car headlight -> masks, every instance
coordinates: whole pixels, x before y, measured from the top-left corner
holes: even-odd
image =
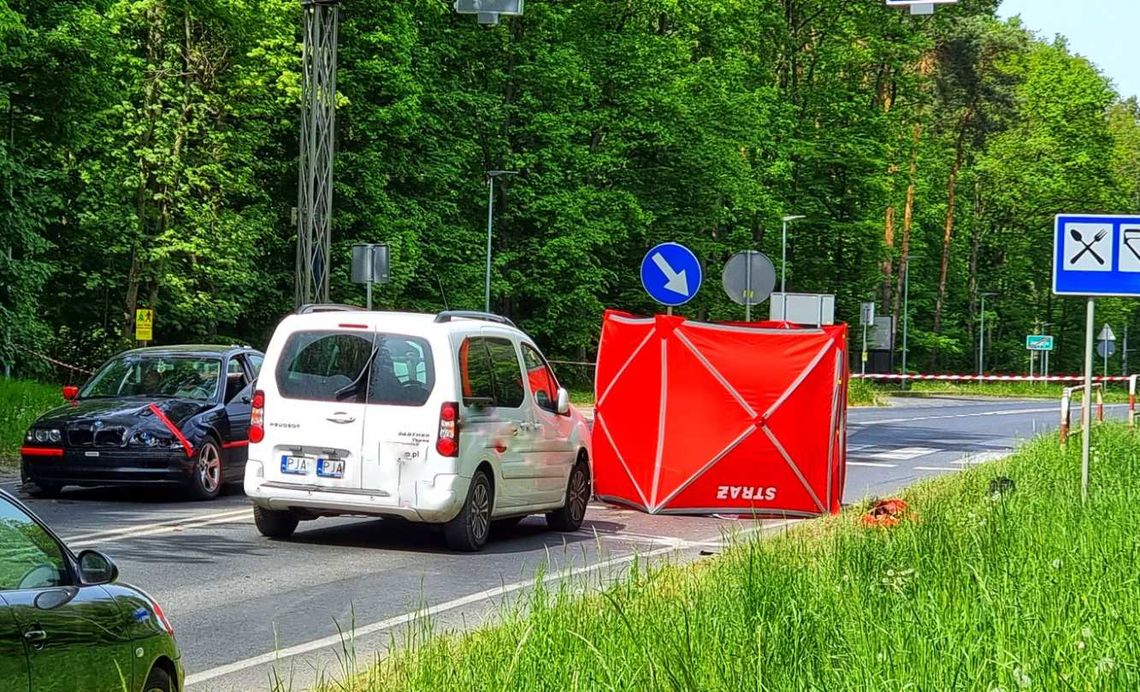
[[[26,442],[33,442],[35,439],[34,433],[36,432],[32,429],[27,429],[24,440]]]
[[[157,445],[159,441],[157,437],[153,433],[144,430],[135,434],[132,440],[132,444],[152,447]]]
[[[47,429],[37,429],[35,432],[35,442],[45,443],[49,441],[49,435]]]
[[[49,442],[57,444],[62,441],[62,435],[61,430],[57,429],[48,429],[48,436]]]

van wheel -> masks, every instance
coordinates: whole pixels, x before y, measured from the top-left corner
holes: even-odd
[[[223,482],[222,457],[218,444],[212,439],[207,439],[198,450],[191,473],[189,490],[192,497],[199,500],[212,500],[219,495]]]
[[[295,512],[284,510],[271,510],[255,505],[253,510],[256,527],[263,536],[274,539],[285,539],[290,537],[296,529],[299,523],[299,518]]]
[[[447,546],[455,551],[474,552],[480,550],[486,543],[491,523],[492,499],[492,487],[485,471],[479,469],[473,476],[466,501],[462,509],[456,517],[444,525],[444,532]]]
[[[583,522],[590,496],[590,479],[589,468],[585,460],[579,459],[571,472],[567,487],[564,505],[557,510],[546,514],[546,520],[549,527],[557,531],[568,532],[578,531]]]

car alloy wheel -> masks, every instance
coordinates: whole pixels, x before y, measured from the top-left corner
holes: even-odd
[[[220,487],[221,481],[221,460],[219,451],[215,445],[208,443],[202,448],[198,461],[198,467],[199,479],[203,489],[210,494],[216,493]]]
[[[582,464],[577,464],[573,470],[569,490],[567,504],[571,521],[579,524],[584,518],[588,503],[590,493],[588,475]]]
[[[477,483],[472,491],[470,519],[472,535],[477,543],[481,543],[485,541],[490,524],[490,499],[487,485],[483,483]]]

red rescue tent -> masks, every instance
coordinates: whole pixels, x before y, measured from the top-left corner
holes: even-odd
[[[793,328],[780,324],[707,324],[670,316],[639,318],[613,311],[606,313],[598,355],[593,440],[595,488],[599,498],[655,513],[727,513],[809,516],[839,512],[845,475],[846,441],[847,327]]]

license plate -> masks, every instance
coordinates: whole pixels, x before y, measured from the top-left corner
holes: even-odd
[[[313,459],[306,457],[298,457],[284,455],[281,460],[281,472],[286,474],[305,475],[309,473],[313,464]]]
[[[333,478],[343,478],[344,474],[345,464],[345,460],[333,460],[319,459],[317,462],[317,475],[322,477]]]

